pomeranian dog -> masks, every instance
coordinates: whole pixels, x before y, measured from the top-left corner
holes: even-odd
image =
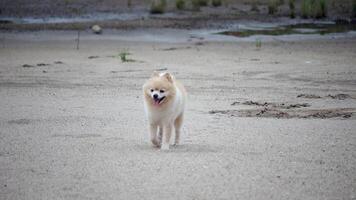
[[[149,123],[150,129],[150,136],[152,144],[156,146],[161,148],[161,150],[169,150],[170,140],[173,127],[174,125],[175,133],[175,139],[174,146],[179,144],[181,125],[182,127],[185,104],[187,95],[184,86],[174,78],[171,74],[167,72],[163,73],[154,72],[149,80],[143,85],[144,101],[145,112],[146,112]]]

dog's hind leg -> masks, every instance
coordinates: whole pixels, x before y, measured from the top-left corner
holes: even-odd
[[[183,113],[179,115],[176,119],[174,123],[175,129],[175,140],[174,145],[178,145],[180,141],[180,136],[181,128],[183,121]]]
[[[157,138],[157,130],[158,126],[156,125],[150,124],[150,132],[151,140],[152,144],[158,147],[160,147],[160,143]]]

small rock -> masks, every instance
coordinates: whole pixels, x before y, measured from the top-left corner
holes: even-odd
[[[98,25],[93,25],[91,28],[93,32],[93,33],[97,34],[101,34],[102,32],[102,28]]]

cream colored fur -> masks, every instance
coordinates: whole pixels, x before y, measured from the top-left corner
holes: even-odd
[[[176,80],[171,74],[167,73],[160,73],[154,72],[150,79],[145,83],[143,87],[144,97],[144,105],[146,114],[149,122],[151,138],[151,142],[156,146],[161,148],[161,150],[167,150],[169,149],[171,134],[174,127],[175,130],[175,138],[174,145],[179,144],[181,128],[183,121],[184,112],[187,94],[183,85]]]

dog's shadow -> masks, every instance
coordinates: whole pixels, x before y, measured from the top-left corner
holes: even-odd
[[[186,144],[174,145],[170,145],[170,149],[166,151],[163,151],[156,147],[151,146],[153,145],[149,145],[145,144],[147,145],[140,145],[139,148],[144,151],[152,151],[152,152],[156,151],[168,153],[188,153],[186,152],[193,153],[217,153],[219,148],[210,145],[194,144]]]
[[[170,150],[173,152],[187,152],[204,153],[214,153],[218,152],[218,147],[205,144],[206,145],[198,144],[183,144],[179,145],[173,145]]]

